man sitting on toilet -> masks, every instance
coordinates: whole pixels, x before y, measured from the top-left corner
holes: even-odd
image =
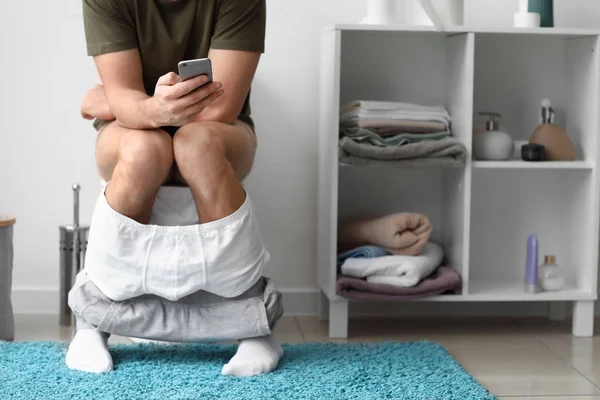
[[[96,157],[99,174],[108,184],[98,199],[92,220],[85,266],[69,295],[69,303],[77,319],[77,333],[70,345],[66,361],[70,368],[91,372],[104,372],[112,370],[112,360],[107,348],[107,333],[177,341],[241,339],[236,355],[223,368],[223,374],[244,376],[268,373],[276,367],[283,352],[269,331],[282,313],[280,296],[262,273],[270,254],[265,250],[250,200],[241,182],[249,173],[253,164],[257,143],[249,107],[250,87],[264,46],[265,30],[265,0],[83,0],[83,11],[88,55],[93,56],[102,84],[90,90],[82,106],[83,117],[94,120],[97,130]],[[156,197],[165,185],[174,183],[190,187],[198,219],[184,226],[158,226],[152,219]],[[179,61],[206,57],[212,60],[214,82],[206,85],[206,75],[181,82],[175,72]]]

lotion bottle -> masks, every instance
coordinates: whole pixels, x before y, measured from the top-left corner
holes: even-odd
[[[504,161],[509,160],[512,156],[514,149],[514,144],[513,140],[509,134],[500,130],[500,124],[496,119],[501,117],[501,115],[493,112],[480,112],[479,115],[485,115],[489,117],[486,123],[486,131],[475,134],[473,140],[473,154],[477,160]]]

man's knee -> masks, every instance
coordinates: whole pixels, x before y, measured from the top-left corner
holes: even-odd
[[[163,179],[169,172],[173,163],[173,143],[171,138],[166,132],[159,130],[148,130],[144,131],[134,130],[130,130],[121,140],[119,152],[119,159],[131,167],[134,171],[156,173],[158,179]]]
[[[226,159],[226,144],[222,134],[224,124],[213,122],[196,122],[184,126],[179,129],[175,135],[173,141],[174,156],[177,163],[180,167],[187,165],[199,163],[205,160],[213,162],[217,158],[221,156]]]

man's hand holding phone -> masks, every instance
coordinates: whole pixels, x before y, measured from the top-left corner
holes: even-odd
[[[208,83],[210,79],[207,75],[201,75],[181,82],[177,74],[171,72],[158,79],[152,103],[152,114],[156,123],[157,127],[164,126],[182,126],[193,121],[197,115],[223,94],[222,85],[218,82],[214,82]]]

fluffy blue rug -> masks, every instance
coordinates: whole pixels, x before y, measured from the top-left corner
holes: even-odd
[[[360,344],[336,344],[324,343],[284,345],[285,355],[276,371],[268,375],[251,378],[235,378],[220,375],[221,368],[234,354],[236,347],[232,345],[214,345],[210,344],[165,346],[144,344],[132,345],[119,345],[112,347],[116,370],[110,373],[98,375],[69,370],[64,364],[66,344],[53,342],[0,343],[0,400],[83,399],[131,400],[138,399],[225,399],[230,400],[255,399],[345,399],[476,400],[495,399],[440,346],[431,342]]]

